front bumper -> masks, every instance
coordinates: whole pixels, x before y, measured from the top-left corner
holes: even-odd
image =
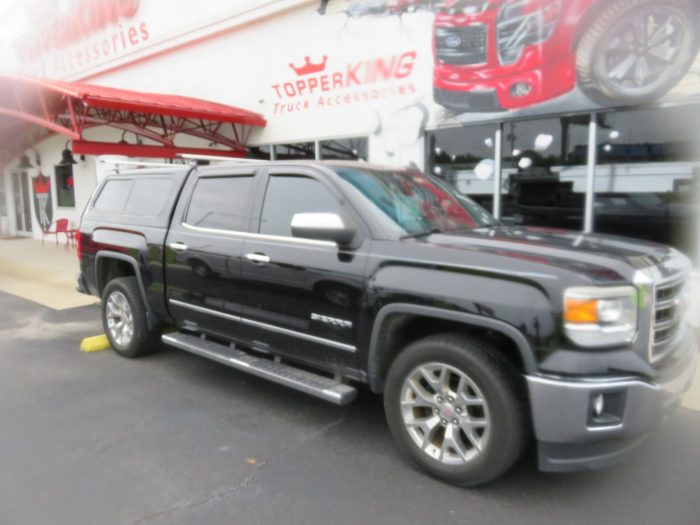
[[[544,471],[569,471],[590,468],[601,468],[616,462],[638,445],[648,433],[680,399],[691,385],[697,363],[697,343],[694,337],[688,337],[674,353],[673,363],[661,373],[656,383],[639,377],[598,378],[590,377],[573,379],[547,376],[526,376],[530,399],[534,431],[538,444],[539,468]],[[601,393],[607,399],[614,400],[615,416],[606,418],[602,422],[592,419],[592,400]]]
[[[436,63],[434,67],[433,85],[436,103],[456,112],[473,112],[502,111],[520,109],[536,105],[560,96],[573,90],[576,84],[575,55],[569,54],[544,62],[538,53],[526,53],[525,57],[516,66],[465,66]],[[518,84],[529,86],[527,94],[516,95],[514,89]]]

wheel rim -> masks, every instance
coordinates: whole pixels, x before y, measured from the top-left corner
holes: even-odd
[[[433,459],[448,465],[461,465],[472,461],[483,452],[489,440],[491,423],[488,406],[480,389],[468,375],[456,368],[443,363],[427,363],[416,368],[406,377],[401,392],[401,412],[405,428],[415,445]]]
[[[119,291],[114,291],[109,295],[106,305],[106,313],[107,327],[113,341],[120,346],[127,346],[130,342],[133,336],[134,330],[134,324],[132,311],[129,303],[125,295]]]
[[[643,95],[653,91],[656,87],[668,80],[668,76],[677,65],[686,42],[686,23],[681,12],[671,6],[658,5],[638,12],[632,16],[627,17],[610,31],[608,37],[601,42],[603,53],[600,61],[599,79],[620,93]]]

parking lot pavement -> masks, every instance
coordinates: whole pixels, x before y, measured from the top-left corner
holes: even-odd
[[[58,312],[0,292],[0,521],[1,525],[162,524],[416,524],[420,523],[517,524],[700,524],[698,493],[700,482],[700,413],[682,408],[661,426],[626,464],[608,470],[564,475],[545,475],[536,471],[532,452],[501,480],[475,491],[443,485],[414,470],[398,453],[385,426],[380,399],[365,392],[354,405],[338,408],[199,358],[167,348],[142,360],[123,360],[110,351],[87,354],[77,351],[82,337],[99,333],[98,308],[90,306]]]

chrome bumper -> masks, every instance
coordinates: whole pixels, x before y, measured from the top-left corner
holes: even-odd
[[[662,375],[658,383],[635,377],[568,379],[534,375],[526,376],[530,400],[534,432],[538,442],[540,470],[563,471],[602,467],[612,463],[636,446],[690,387],[698,360],[696,339],[691,336],[686,339],[674,354],[674,362]],[[602,422],[592,421],[592,400],[600,394],[616,399],[616,416]]]

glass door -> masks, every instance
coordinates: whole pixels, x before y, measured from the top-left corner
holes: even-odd
[[[26,172],[16,172],[12,174],[14,203],[15,207],[15,227],[17,235],[31,235],[32,231],[31,210],[31,199],[29,182],[29,178]]]

